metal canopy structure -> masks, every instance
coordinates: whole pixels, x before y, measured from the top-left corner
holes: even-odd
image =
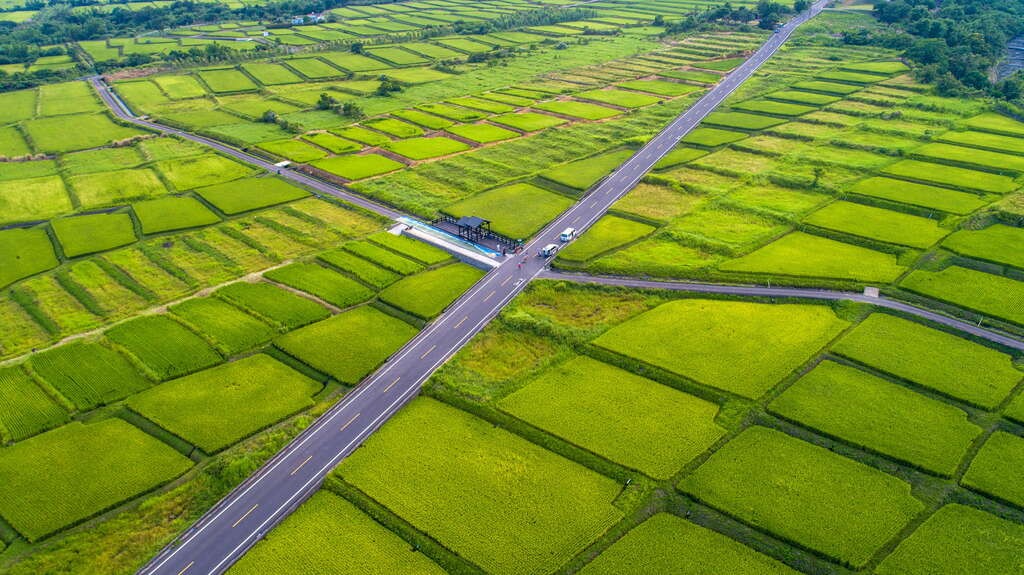
[[[459,236],[473,242],[478,242],[483,239],[491,236],[490,221],[476,216],[461,216],[454,223],[457,228]]]

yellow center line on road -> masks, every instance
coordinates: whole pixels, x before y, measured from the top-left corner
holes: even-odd
[[[598,201],[595,200],[591,205],[591,207],[596,207],[598,205]]]
[[[575,224],[580,218],[582,216],[576,216],[572,221],[571,223]]]
[[[340,428],[340,431],[343,431],[357,419],[361,414],[362,413],[358,413],[352,417],[349,421]]]
[[[256,504],[251,508],[241,517],[232,525],[232,528],[236,527],[239,524],[253,512],[258,506],[258,504]]]
[[[481,301],[486,302],[496,293],[496,290],[493,290]]]
[[[454,327],[454,329],[458,329],[468,318],[468,316],[464,316]]]
[[[427,351],[423,353],[420,357],[421,361],[423,359],[429,354],[436,348],[436,345],[430,347]]]
[[[504,287],[512,278],[512,276],[510,276],[504,280],[500,285],[502,287]]]
[[[312,455],[310,455],[289,474],[291,476],[295,475],[302,467],[312,459]]]
[[[192,567],[194,563],[194,560],[187,565],[180,571],[179,571],[177,575],[182,575]]]
[[[385,393],[389,391],[393,386],[397,384],[397,382],[402,378],[399,376],[384,389]]]

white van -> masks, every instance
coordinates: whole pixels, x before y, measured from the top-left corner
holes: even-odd
[[[560,235],[560,240],[563,242],[568,242],[576,237],[576,228],[569,227],[564,230]]]
[[[551,243],[545,246],[538,251],[538,257],[548,258],[554,255],[559,249],[559,245]]]

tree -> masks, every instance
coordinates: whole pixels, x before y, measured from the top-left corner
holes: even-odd
[[[1024,93],[1024,88],[1022,90],[1020,74],[1018,73],[997,83],[993,88],[996,95],[1001,98],[1007,100],[1015,100],[1021,98]]]
[[[911,10],[911,6],[903,0],[893,0],[888,2],[884,1],[875,4],[874,11],[879,20],[886,23],[893,23],[901,21],[907,17]]]
[[[986,1],[976,0],[878,0],[874,7],[875,14],[881,22],[892,25],[883,31],[873,31],[870,35],[872,43],[886,47],[905,50],[904,57],[916,64],[914,74],[918,81],[935,84],[940,93],[950,95],[979,90],[1004,99],[1004,91],[995,87],[989,78],[989,72],[1004,55],[1009,40],[1024,33],[1024,2],[1002,0]],[[1006,95],[1012,97],[1015,91],[1012,87]]]
[[[401,85],[386,75],[381,75],[379,78],[381,82],[376,91],[376,94],[380,96],[387,96],[394,92],[402,91]]]
[[[843,30],[841,34],[844,44],[859,46],[868,45],[871,41],[871,37],[868,31],[863,28],[857,28],[852,30]]]
[[[318,109],[323,110],[330,110],[335,108],[338,104],[338,100],[328,94],[325,92],[320,94],[317,104]]]
[[[755,19],[757,15],[746,6],[741,6],[740,8],[733,10],[729,16],[729,18],[736,21],[745,23]]]
[[[354,54],[363,54],[364,50],[364,44],[361,42],[355,42],[350,45],[350,52]]]
[[[798,13],[802,12],[806,10],[810,7],[810,0],[796,0],[793,5],[794,11]]]
[[[125,65],[130,66],[138,66],[146,64],[152,61],[152,59],[149,55],[137,53],[132,53],[134,54],[129,54],[125,60]]]
[[[660,14],[656,15],[652,23],[655,26],[664,26],[665,24],[664,16]]]
[[[759,21],[759,27],[763,29],[773,29],[779,22],[784,9],[782,5],[771,0],[759,0],[755,10]]]
[[[977,68],[969,69],[959,77],[961,83],[970,88],[977,90],[982,90],[988,87],[990,83],[987,75]]]
[[[938,78],[938,79],[935,83],[938,94],[943,96],[952,97],[961,95],[964,91],[963,85],[950,73],[947,73]]]
[[[910,59],[921,64],[939,64],[941,68],[948,66],[949,54],[948,46],[944,40],[938,39],[917,39],[911,47],[906,52],[906,56]]]
[[[359,105],[355,103],[351,102],[345,102],[342,106],[341,110],[341,114],[344,116],[355,119],[359,119],[363,117],[364,113]]]
[[[825,169],[819,166],[814,168],[813,173],[814,178],[813,179],[812,187],[817,188],[819,184],[820,178],[825,175]]]
[[[769,30],[774,29],[778,25],[779,21],[779,17],[774,14],[771,14],[760,17],[758,23],[758,27],[762,29]]]
[[[906,15],[906,20],[910,22],[914,22],[928,18],[931,12],[925,6],[917,5],[912,8]]]
[[[276,122],[278,126],[279,126],[286,131],[297,134],[302,133],[305,131],[302,125],[292,122],[287,121],[284,118],[278,117]]]
[[[277,123],[277,113],[272,110],[267,109],[263,114],[260,119],[261,122],[270,123]]]

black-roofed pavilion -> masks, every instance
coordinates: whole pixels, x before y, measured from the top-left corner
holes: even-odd
[[[483,239],[491,236],[490,221],[476,216],[462,216],[454,222],[459,236],[475,243],[479,242]]]

